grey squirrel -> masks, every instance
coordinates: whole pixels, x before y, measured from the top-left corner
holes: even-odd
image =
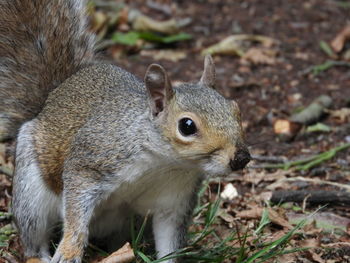
[[[1,0],[0,8],[0,140],[17,137],[12,209],[28,262],[81,262],[85,245],[90,237],[106,238],[116,231],[127,218],[125,210],[142,215],[152,213],[153,231],[158,259],[184,246],[186,229],[193,207],[198,186],[205,176],[225,175],[234,170],[244,168],[250,158],[244,139],[238,105],[234,101],[226,99],[215,90],[215,70],[212,57],[206,56],[203,75],[198,83],[185,83],[173,88],[166,72],[160,65],[152,64],[148,68],[143,82],[117,66],[100,63],[94,56],[94,36],[86,30],[86,20],[83,0]],[[63,221],[63,236],[53,256],[49,253],[49,242],[53,226]],[[173,263],[175,258],[164,262]]]

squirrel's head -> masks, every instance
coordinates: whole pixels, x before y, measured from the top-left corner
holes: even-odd
[[[250,154],[244,142],[244,134],[242,128],[239,107],[235,101],[226,99],[215,90],[215,68],[211,56],[206,56],[204,66],[204,71],[200,80],[198,83],[186,83],[174,88],[172,87],[168,76],[164,69],[160,66],[155,64],[150,65],[145,76],[145,82],[154,121],[159,125],[167,141],[169,141],[180,159],[188,161],[195,165],[209,175],[220,175],[244,168],[250,160]]]

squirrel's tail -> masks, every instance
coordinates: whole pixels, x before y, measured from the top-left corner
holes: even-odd
[[[18,129],[22,123],[35,117],[41,110],[49,93],[66,79],[77,71],[93,62],[94,56],[94,36],[86,30],[85,4],[83,0],[0,0],[0,141],[15,137]]]

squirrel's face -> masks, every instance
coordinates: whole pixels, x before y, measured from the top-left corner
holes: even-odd
[[[215,72],[213,63],[211,57],[206,57],[204,73],[199,83],[195,84],[184,84],[173,89],[164,70],[159,66],[154,65],[150,67],[146,75],[145,82],[149,94],[152,111],[166,138],[171,144],[176,153],[174,157],[195,166],[209,175],[223,175],[244,168],[250,160],[250,155],[244,143],[244,136],[241,123],[240,112],[237,103],[232,100],[226,99],[213,89],[215,80]]]
[[[185,160],[199,168],[209,175],[224,175],[236,170],[243,169],[250,160],[249,152],[244,143],[244,134],[242,128],[239,109],[236,102],[227,100],[213,90],[208,91],[206,87],[184,85],[176,89],[174,97],[170,103],[169,108],[163,121],[162,127],[164,132],[164,136],[169,140],[180,159]],[[195,103],[199,100],[206,103]]]

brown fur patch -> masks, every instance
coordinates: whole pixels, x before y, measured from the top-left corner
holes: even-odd
[[[38,258],[30,258],[26,260],[26,263],[45,263],[43,261]]]
[[[83,253],[83,245],[84,247],[83,235],[78,236],[80,237],[75,237],[73,232],[65,232],[64,236],[59,247],[59,250],[65,260],[68,260],[81,257]],[[77,242],[73,242],[73,238],[77,240]]]

